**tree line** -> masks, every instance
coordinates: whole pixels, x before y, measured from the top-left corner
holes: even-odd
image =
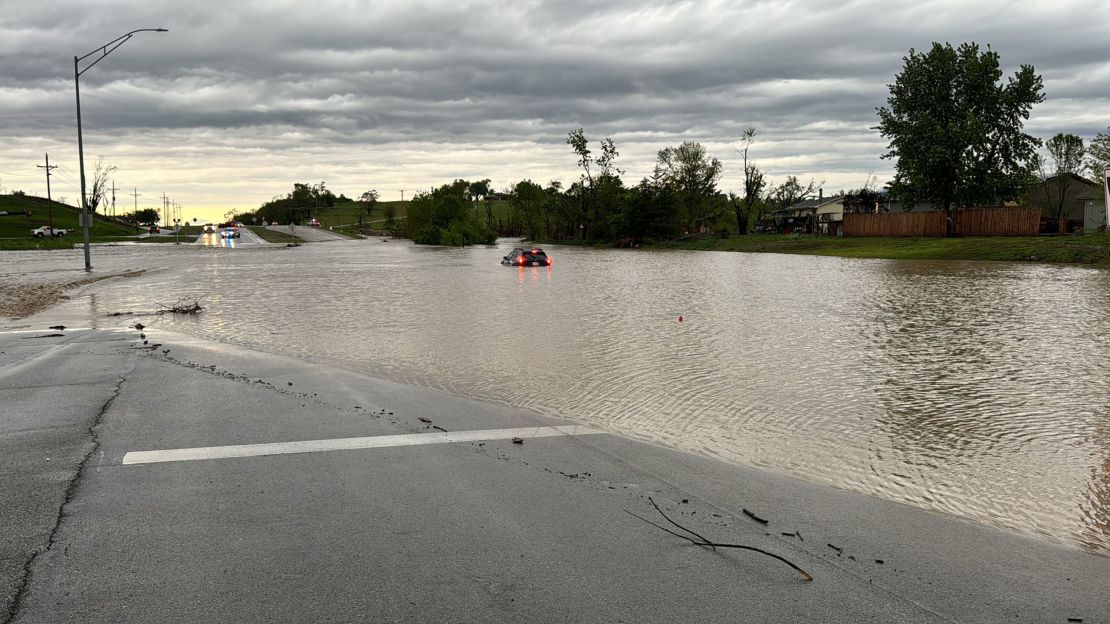
[[[565,140],[576,162],[579,177],[567,186],[557,180],[543,184],[523,178],[500,194],[493,192],[490,180],[459,180],[416,195],[407,209],[407,234],[420,244],[467,244],[490,241],[498,234],[524,235],[534,240],[581,239],[624,242],[676,239],[693,233],[747,234],[763,228],[769,214],[793,206],[817,193],[821,183],[789,176],[776,185],[755,161],[753,148],[760,133],[750,126],[738,137],[738,154],[742,162],[738,193],[722,193],[723,165],[701,143],[690,141],[658,150],[652,174],[629,186],[622,178],[618,148],[611,136],[592,143],[582,127],[569,132]],[[936,43],[925,53],[911,49],[889,89],[888,105],[876,108],[880,123],[873,128],[889,141],[884,157],[895,161],[895,176],[886,189],[886,196],[905,207],[927,202],[947,212],[963,207],[1029,200],[1030,192],[1051,177],[1089,172],[1098,180],[1110,162],[1110,128],[1087,145],[1078,136],[1060,133],[1045,142],[1023,131],[1033,107],[1044,100],[1043,79],[1027,64],[1004,81],[998,53],[970,42],[957,47]],[[303,220],[313,211],[342,200],[321,184],[295,184],[292,193],[264,204],[256,213],[265,220]],[[848,194],[844,199],[847,212],[870,210],[878,196],[870,184]],[[1057,215],[1065,209],[1063,192],[1043,193]],[[509,212],[505,219],[494,220],[494,199],[508,198]],[[377,191],[369,191],[359,201],[371,211],[377,200]]]

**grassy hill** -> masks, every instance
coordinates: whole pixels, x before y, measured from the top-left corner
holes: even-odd
[[[333,227],[337,231],[351,234],[355,233],[359,206],[358,202],[343,202],[331,207],[320,208],[315,215],[321,222],[321,227]],[[406,208],[410,202],[390,201],[388,202],[379,202],[370,216],[364,215],[363,220],[364,226],[373,229],[380,229],[384,227],[384,209],[386,205],[392,205],[395,210],[395,220],[403,220]],[[493,209],[493,217],[496,225],[498,218],[507,221],[510,210],[509,201],[499,200],[494,202]],[[479,205],[476,209],[480,215],[484,218],[486,214],[484,205]]]
[[[12,249],[57,248],[67,248],[83,240],[80,233],[79,223],[80,209],[66,204],[51,202],[41,197],[18,195],[0,195],[0,212],[7,212],[7,215],[0,215],[0,248]],[[134,227],[95,214],[93,224],[90,230],[90,237],[95,241],[119,240],[132,237],[137,233]],[[37,239],[30,237],[31,230],[48,224],[51,207],[53,211],[54,227],[74,230],[65,236],[55,239]]]

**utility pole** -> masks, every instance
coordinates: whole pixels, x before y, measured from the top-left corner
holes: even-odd
[[[161,212],[161,221],[164,225],[166,222],[167,205],[168,205],[166,196],[164,191],[162,195],[162,200],[163,204]]]
[[[116,216],[116,194],[117,188],[113,178],[112,183],[112,195],[111,214],[112,218]]]
[[[404,203],[404,189],[402,189],[401,192],[401,202]]]
[[[132,193],[134,200],[133,216],[137,215],[137,197],[141,195],[137,193],[137,188],[134,188]],[[138,228],[137,224],[133,224],[136,229],[136,235],[138,232]]]
[[[38,165],[37,168],[45,168],[48,194],[48,213],[49,225],[51,236],[53,236],[54,232],[53,216],[51,190],[50,180],[51,174],[51,169],[57,169],[58,165],[50,166],[48,152],[45,156],[45,165]]]

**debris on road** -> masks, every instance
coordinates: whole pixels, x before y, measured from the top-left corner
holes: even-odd
[[[670,519],[655,502],[652,498],[648,496],[648,500],[658,513],[673,526],[695,537],[694,538],[678,533],[627,510],[623,511],[636,518],[670,534],[688,541],[698,546],[708,547],[714,550],[718,548],[732,548],[753,551],[783,562],[802,575],[806,582],[812,581],[813,577],[794,563],[778,555],[756,547],[744,545],[713,542],[702,536]]]
[[[159,308],[158,314],[170,313],[177,314],[189,314],[193,315],[197,314],[204,309],[199,299],[193,295],[188,297],[183,297],[173,304],[169,305],[158,303]],[[137,323],[136,329],[143,329]]]
[[[758,516],[753,512],[743,507],[742,511],[746,516],[759,523],[764,525],[768,525],[769,521]]]

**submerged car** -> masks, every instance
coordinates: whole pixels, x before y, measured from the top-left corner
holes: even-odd
[[[519,247],[513,249],[509,254],[503,257],[501,264],[512,266],[551,266],[552,260],[542,249],[535,247]]]

